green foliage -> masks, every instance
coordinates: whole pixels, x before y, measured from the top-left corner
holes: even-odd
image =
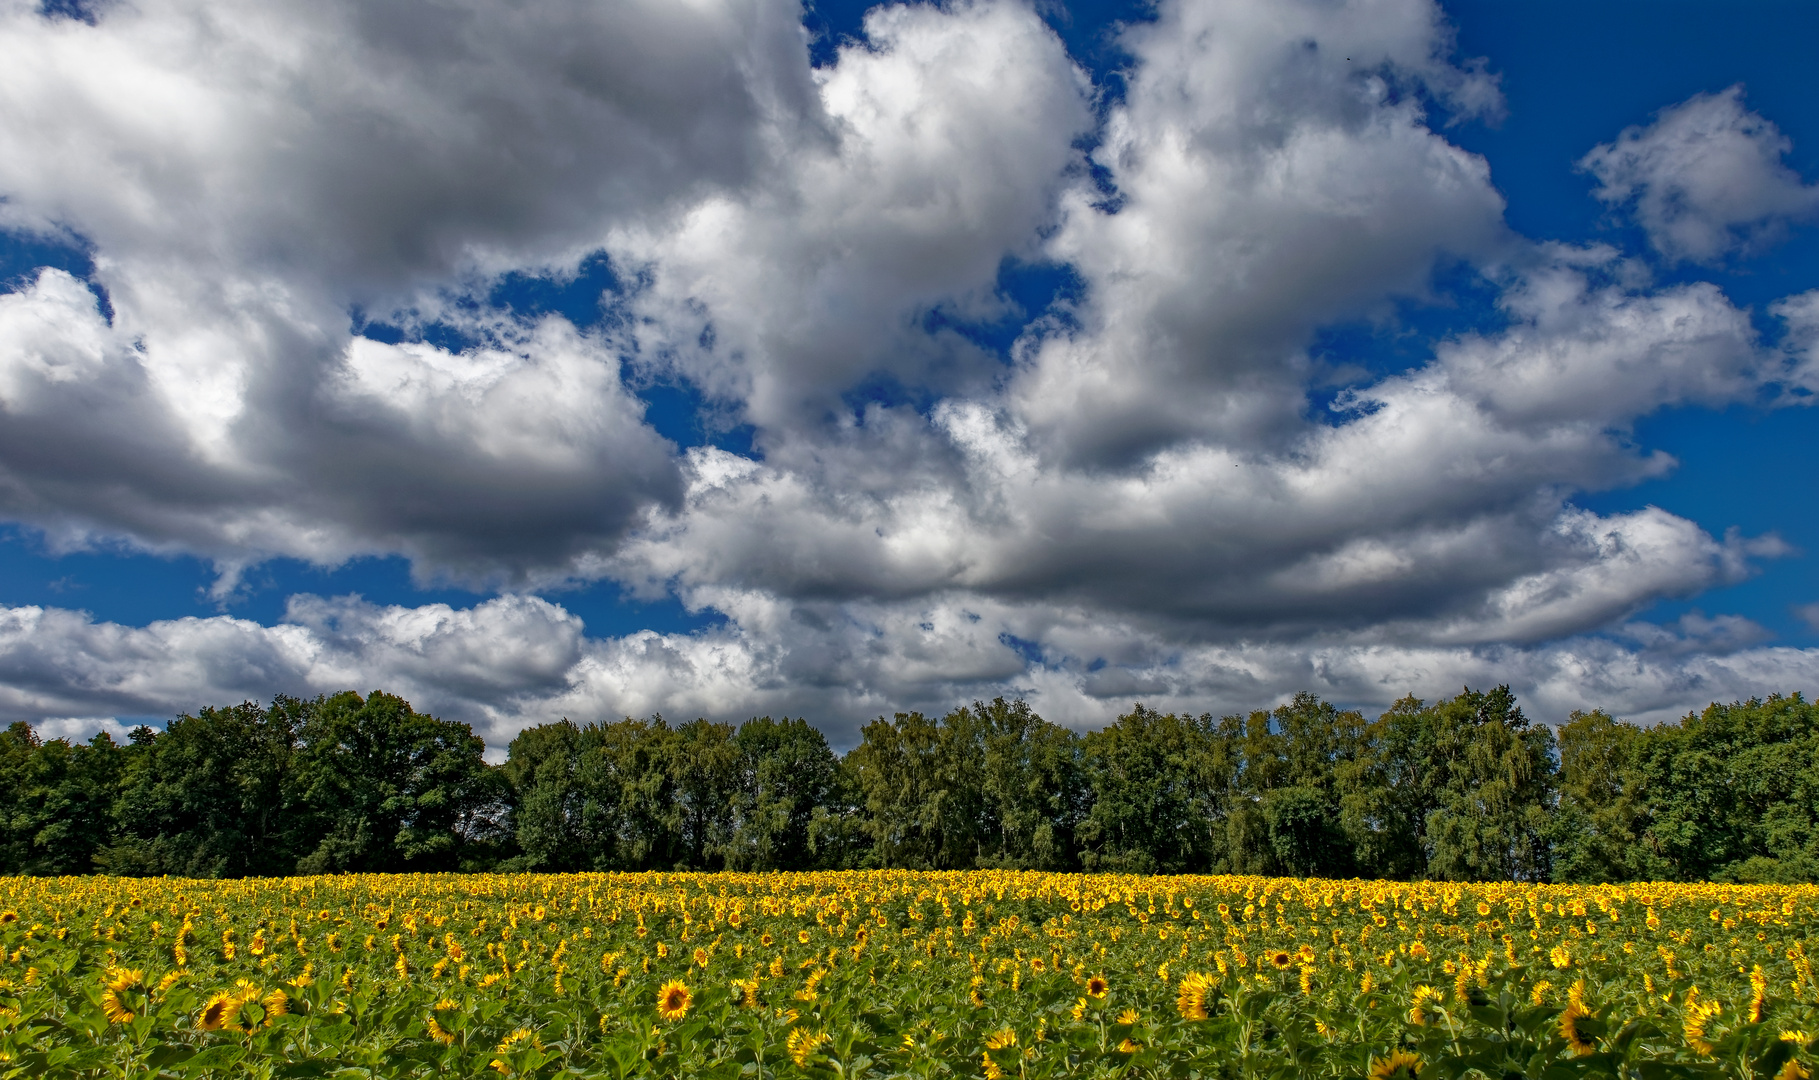
[[[372,875],[240,880],[0,879],[0,1078],[530,1077],[611,1080],[652,1077],[721,1080],[1214,1080],[1220,1078],[1652,1080],[1659,1077],[1800,1080],[1816,1065],[1819,993],[1812,966],[1819,888],[1712,884],[1624,886],[1062,874],[991,869],[965,872]]]
[[[522,730],[496,768],[468,726],[419,713],[382,691],[202,709],[159,732],[139,727],[130,742],[42,740],[24,723],[0,731],[0,873],[231,877],[315,872],[911,869],[1211,873],[1406,880],[1607,882],[1657,880],[1789,883],[1819,880],[1819,712],[1799,695],[1713,706],[1680,722],[1641,728],[1598,711],[1574,713],[1557,731],[1528,720],[1506,686],[1427,702],[1405,697],[1372,721],[1305,693],[1272,710],[1219,718],[1159,712],[1139,704],[1101,730],[1080,735],[1041,718],[1023,701],[976,702],[937,718],[906,712],[865,725],[859,745],[840,757],[805,719],[759,717],[737,726],[700,719],[674,726],[659,717],[580,725],[564,720]]]
[[[484,816],[496,788],[483,759],[484,745],[468,726],[417,713],[401,698],[375,691],[364,699],[350,691],[319,701],[305,711],[297,736],[292,787],[298,812],[297,828],[316,842],[296,863],[299,873],[426,871],[458,869],[463,842],[483,829]]]

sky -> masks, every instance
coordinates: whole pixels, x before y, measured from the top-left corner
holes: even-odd
[[[1807,480],[1819,443],[1819,106],[1802,52],[1819,18],[1804,2],[1339,0],[997,0],[905,5],[767,0],[545,0],[537,5],[381,0],[0,0],[0,718],[72,738],[249,699],[383,688],[476,729],[497,755],[518,729],[560,718],[805,716],[843,748],[870,717],[1020,695],[1050,720],[1088,730],[1132,706],[1222,714],[1275,705],[1302,689],[1364,711],[1506,682],[1538,721],[1596,708],[1650,724],[1720,701],[1815,689],[1819,674],[1819,518]]]

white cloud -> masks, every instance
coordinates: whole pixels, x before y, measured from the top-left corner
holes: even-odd
[[[641,423],[643,408],[620,384],[620,350],[602,338],[547,325],[508,335],[472,357],[387,347],[350,337],[350,308],[382,316],[507,268],[556,269],[643,216],[666,215],[768,172],[780,148],[823,126],[797,5],[773,0],[538,5],[287,2],[225,8],[193,0],[106,5],[93,25],[41,16],[32,0],[0,4],[0,194],[6,224],[85,239],[113,308],[110,327],[85,292],[55,274],[6,300],[1,377],[23,414],[0,461],[6,480],[0,511],[77,544],[90,534],[124,536],[148,548],[195,551],[231,567],[279,554],[334,563],[356,553],[404,552],[422,567],[485,582],[563,572],[578,551],[610,544],[641,505],[676,492],[671,449]]]
[[[1626,128],[1613,143],[1599,144],[1578,163],[1601,183],[1593,194],[1608,204],[1630,208],[1657,251],[1672,261],[1710,262],[1728,255],[1759,250],[1779,239],[1790,222],[1807,219],[1819,211],[1819,186],[1807,185],[1782,160],[1792,145],[1773,123],[1744,107],[1741,84],[1714,94],[1702,93],[1660,112],[1649,125]]]
[[[1024,3],[982,2],[878,7],[865,16],[866,43],[843,46],[834,65],[815,72],[826,134],[792,145],[772,173],[737,191],[703,200],[677,221],[617,233],[610,248],[629,265],[649,267],[654,282],[636,303],[640,352],[737,405],[739,418],[757,424],[767,453],[788,455],[793,428],[820,424],[843,392],[867,376],[888,372],[913,386],[948,392],[990,385],[997,363],[955,334],[928,336],[920,322],[936,309],[964,317],[991,317],[1004,307],[992,294],[1000,263],[1008,256],[1034,257],[1067,172],[1080,162],[1073,143],[1091,129],[1090,88],[1053,32]]]
[[[418,708],[474,724],[495,756],[522,726],[567,716],[584,722],[664,711],[672,718],[805,714],[818,720],[838,745],[851,745],[866,718],[896,709],[944,710],[974,697],[1014,691],[1051,719],[1080,728],[1102,725],[1138,699],[1156,708],[1223,714],[1270,706],[1301,690],[1374,711],[1409,693],[1431,700],[1470,686],[1510,683],[1534,718],[1555,723],[1573,709],[1597,708],[1649,723],[1772,688],[1811,690],[1819,679],[1819,650],[1748,646],[1746,627],[1693,620],[1677,628],[1631,629],[1629,641],[1582,636],[1528,647],[1397,645],[1345,634],[1289,643],[1190,643],[1080,608],[991,605],[952,595],[912,604],[773,606],[756,599],[733,603],[744,617],[736,624],[692,635],[635,634],[608,640],[586,639],[572,614],[533,598],[501,597],[470,609],[378,607],[353,598],[300,598],[288,623],[269,628],[225,616],[160,622],[136,629],[94,622],[81,613],[29,607],[0,609],[0,721],[38,721],[45,737],[84,737],[99,729],[124,734],[117,716],[167,718],[200,706],[264,698],[274,686],[299,695],[377,686],[403,695]],[[1029,662],[1006,638],[1027,635],[1047,641],[1039,662]]]
[[[9,224],[86,238],[113,317],[84,282],[50,269],[0,302],[0,514],[69,547],[104,539],[215,559],[230,594],[237,570],[278,554],[332,563],[363,553],[404,553],[418,572],[513,589],[602,576],[727,616],[711,631],[594,639],[562,608],[512,591],[465,611],[298,597],[277,627],[224,617],[120,627],[59,609],[6,608],[0,627],[0,715],[46,718],[157,715],[271,693],[386,687],[501,739],[557,715],[806,713],[835,732],[877,713],[1017,690],[1058,720],[1095,724],[1139,697],[1170,708],[1248,708],[1305,688],[1360,705],[1508,680],[1546,712],[1593,704],[1649,717],[1807,678],[1808,653],[1767,648],[1731,616],[1653,628],[1633,620],[1654,601],[1740,580],[1784,545],[1710,531],[1660,508],[1597,516],[1574,497],[1663,475],[1675,462],[1632,441],[1637,420],[1663,408],[1799,400],[1814,390],[1815,293],[1780,303],[1787,339],[1767,349],[1744,312],[1711,284],[1654,285],[1644,265],[1607,248],[1538,243],[1510,232],[1490,169],[1436,124],[1501,108],[1485,64],[1455,61],[1440,8],[1427,0],[1170,0],[1125,33],[1127,94],[1108,105],[1031,4],[1010,0],[879,7],[826,67],[811,68],[798,5],[775,0],[413,5],[280,0],[251,10],[172,0],[106,7],[94,26],[42,17],[28,0],[0,0],[0,210]],[[1708,258],[1760,241],[1808,204],[1777,133],[1729,92],[1678,106],[1585,159],[1613,202],[1629,201],[1670,257]],[[1426,360],[1378,374],[1311,354],[1319,329],[1432,299],[1436,270],[1463,264],[1496,292],[1498,325],[1432,342]],[[559,275],[604,249],[627,286],[604,325],[582,332],[558,315],[525,321],[478,301],[505,271]],[[752,424],[757,455],[673,446],[646,424],[637,385],[670,377],[703,389],[719,419]],[[1016,316],[996,284],[1007,259],[1063,265],[1079,287],[999,356],[951,327]],[[412,326],[442,322],[474,343],[459,349],[354,336],[353,311]],[[867,402],[880,383],[913,404]]]

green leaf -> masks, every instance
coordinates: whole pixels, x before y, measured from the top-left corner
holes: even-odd
[[[218,1044],[200,1051],[182,1063],[183,1070],[193,1072],[211,1069],[230,1069],[241,1061],[245,1054],[240,1046],[229,1044]]]

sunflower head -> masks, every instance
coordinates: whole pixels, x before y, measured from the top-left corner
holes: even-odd
[[[456,1032],[443,1023],[456,1024],[461,1004],[452,999],[444,997],[434,1005],[426,1019],[426,1030],[434,1041],[447,1045],[456,1041]]]
[[[698,947],[693,950],[692,958],[693,962],[696,966],[706,967],[708,965],[709,955],[706,949]]]
[[[1418,1076],[1423,1064],[1422,1060],[1418,1055],[1405,1051],[1396,1051],[1381,1059],[1373,1058],[1368,1074],[1369,1080],[1392,1080],[1399,1077],[1412,1078]]]
[[[540,1045],[534,1033],[526,1028],[519,1028],[507,1035],[495,1048],[495,1053],[505,1053],[524,1048]]]
[[[211,1031],[226,1030],[241,1030],[239,1014],[242,1002],[240,996],[232,990],[218,992],[211,996],[204,1006],[198,1018],[197,1025],[203,1030]]]
[[[1560,1015],[1557,1022],[1558,1033],[1567,1044],[1574,1056],[1585,1056],[1596,1052],[1596,1045],[1581,1027],[1581,1022],[1589,1016],[1584,1008],[1575,1002],[1570,1004]]]
[[[774,938],[769,932],[761,934],[759,941],[761,946],[768,948],[774,944]]]
[[[1415,988],[1408,1017],[1409,1023],[1416,1026],[1425,1026],[1430,1022],[1429,1007],[1444,1001],[1445,996],[1443,992],[1430,985],[1420,985]]]
[[[667,1021],[675,1021],[685,1017],[693,1002],[691,991],[681,981],[673,980],[664,984],[659,990],[657,996],[657,1010],[660,1017]]]
[[[1103,974],[1095,974],[1088,978],[1086,984],[1086,991],[1089,997],[1100,998],[1105,997],[1109,989],[1109,985]]]
[[[1292,963],[1291,954],[1285,950],[1274,950],[1269,953],[1269,962],[1278,970],[1286,970]]]
[[[1141,1016],[1135,1009],[1126,1009],[1117,1016],[1117,1023],[1123,1025],[1138,1025],[1141,1021]]]
[[[786,1049],[791,1060],[799,1067],[807,1067],[810,1060],[821,1047],[831,1042],[831,1037],[821,1031],[802,1028],[792,1028],[786,1039]]]
[[[508,1035],[497,1045],[494,1052],[499,1055],[526,1050],[539,1050],[543,1047],[538,1037],[529,1029],[519,1028]],[[512,1075],[515,1071],[513,1065],[504,1059],[495,1057],[489,1064],[491,1068],[505,1075]]]
[[[143,972],[135,969],[112,968],[107,974],[101,1001],[103,1012],[111,1023],[129,1023],[143,1011],[146,992]]]
[[[1205,974],[1198,972],[1191,972],[1181,979],[1178,987],[1177,1008],[1182,1018],[1190,1020],[1204,1020],[1208,1018],[1207,1000],[1212,987],[1212,980]]]
[[[1007,1027],[991,1034],[985,1041],[985,1046],[988,1051],[1003,1049],[1016,1046],[1018,1042],[1018,1037],[1015,1030]]]

